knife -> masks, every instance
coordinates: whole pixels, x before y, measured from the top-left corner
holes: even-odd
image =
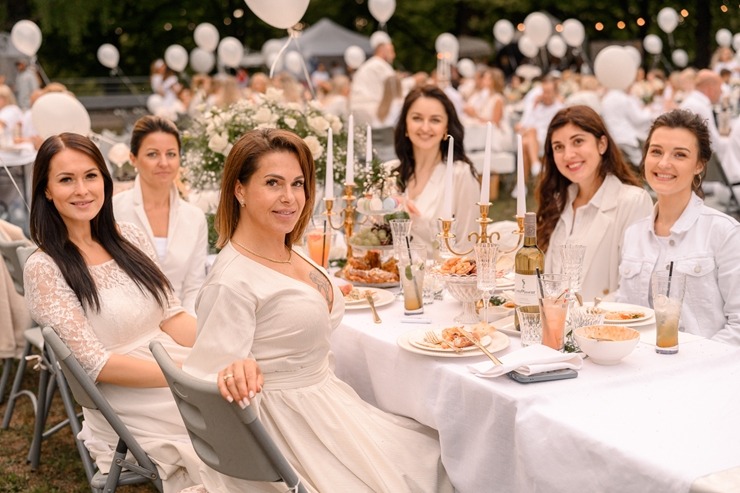
[[[464,337],[465,337],[484,353],[488,358],[492,360],[495,365],[502,365],[502,362],[495,356],[484,346],[479,342],[472,337],[469,333],[465,331],[462,327],[458,326],[457,328]]]
[[[374,321],[377,325],[378,324],[382,322],[377,312],[376,308],[374,304],[373,295],[374,294],[370,292],[366,292],[365,297],[367,300],[372,312]]]

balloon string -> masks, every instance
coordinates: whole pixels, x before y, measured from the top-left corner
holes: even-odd
[[[274,75],[274,72],[278,62],[282,56],[293,39],[293,36],[291,35],[283,46],[278,53],[274,60],[270,69],[269,77],[272,79]]]
[[[298,51],[304,76],[307,82],[308,87],[313,99],[317,99],[315,90],[312,83],[310,75],[309,75],[307,67],[304,60],[300,49],[300,45],[298,39],[296,39],[296,46],[298,49]]]
[[[30,208],[28,203],[26,200],[25,196],[18,186],[9,169],[5,163],[1,163],[3,167],[7,173],[14,187],[23,201],[24,204],[28,212],[30,213]],[[25,173],[24,169],[20,170]]]

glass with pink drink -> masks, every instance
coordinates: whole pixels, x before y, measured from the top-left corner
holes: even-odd
[[[542,344],[560,351],[564,350],[565,330],[565,323],[568,315],[570,276],[561,274],[542,274],[538,279],[537,284],[538,298],[540,309],[542,329]]]

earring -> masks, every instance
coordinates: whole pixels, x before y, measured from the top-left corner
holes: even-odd
[[[693,188],[698,191],[701,187],[703,179],[700,173],[698,173],[694,175],[694,179],[692,181]],[[697,181],[698,178],[698,183]]]

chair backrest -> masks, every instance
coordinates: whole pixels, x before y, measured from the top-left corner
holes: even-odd
[[[24,248],[29,246],[29,242],[24,240],[4,241],[0,240],[0,252],[5,262],[7,268],[13,281],[16,291],[22,295],[24,294],[23,279],[23,264],[26,262],[21,262],[18,253],[18,248]]]
[[[159,341],[153,341],[149,347],[163,372],[177,404],[197,454],[210,467],[223,474],[245,480],[272,482],[283,481],[292,491],[306,492],[299,478],[264,428],[252,406],[242,409],[235,403],[229,403],[221,396],[215,383],[202,380],[186,373],[176,365]]]
[[[119,449],[123,444],[133,456],[137,464],[123,468],[132,470],[152,481],[160,492],[162,489],[158,471],[155,465],[97,387],[95,383],[85,371],[67,346],[51,327],[44,327],[42,331],[46,349],[52,352],[76,401],[84,408],[100,411],[113,430],[119,437]]]

